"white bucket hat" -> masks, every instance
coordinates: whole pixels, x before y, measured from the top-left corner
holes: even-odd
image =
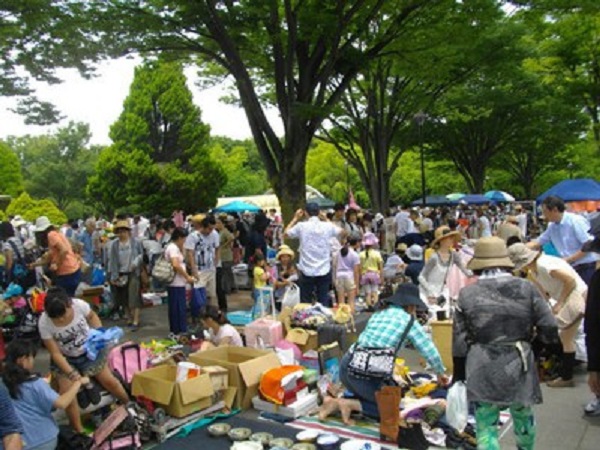
[[[37,218],[35,225],[35,232],[41,232],[46,231],[50,226],[51,228],[52,224],[46,216],[41,216]]]

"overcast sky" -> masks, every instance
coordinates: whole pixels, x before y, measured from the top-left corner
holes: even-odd
[[[91,144],[111,144],[108,135],[110,125],[117,119],[122,109],[123,102],[128,93],[135,67],[141,60],[123,59],[105,62],[98,67],[97,76],[90,80],[82,79],[76,70],[62,70],[58,72],[59,77],[65,81],[61,84],[50,86],[40,83],[33,83],[39,98],[53,103],[66,118],[58,126],[65,125],[70,120],[89,123],[92,134]],[[212,135],[221,135],[239,139],[250,138],[251,134],[244,112],[240,108],[222,103],[218,100],[223,94],[222,88],[216,87],[200,91],[190,79],[188,83],[194,97],[194,102],[202,109],[202,120],[210,125]],[[22,117],[9,111],[14,105],[14,100],[0,97],[0,140],[10,135],[18,136],[28,134],[35,135],[54,130],[57,126],[43,127],[25,124]],[[283,133],[275,111],[270,111],[269,118],[275,125],[275,131],[279,134]],[[194,72],[189,70],[185,72],[190,77]]]

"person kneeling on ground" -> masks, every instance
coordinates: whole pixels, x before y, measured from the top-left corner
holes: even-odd
[[[324,420],[332,413],[339,409],[345,424],[352,424],[350,416],[352,412],[361,412],[365,415],[377,419],[384,420],[377,406],[376,393],[385,384],[384,380],[377,378],[370,379],[358,378],[349,373],[348,367],[355,347],[372,348],[397,348],[406,328],[410,327],[402,346],[408,339],[427,361],[437,375],[439,384],[446,385],[448,381],[440,354],[428,335],[417,321],[411,321],[411,316],[415,315],[417,308],[426,308],[425,304],[420,300],[418,287],[411,283],[405,283],[400,285],[394,295],[386,299],[385,307],[371,316],[364,331],[360,335],[357,342],[343,357],[340,364],[340,378],[344,386],[355,395],[356,399],[338,399],[330,397],[325,398],[319,414],[319,419]],[[391,411],[398,411],[399,405],[395,409],[391,407]]]
[[[230,346],[243,347],[243,341],[238,331],[230,324],[228,322],[225,314],[216,307],[210,304],[201,314],[201,320],[205,330],[208,330],[209,335],[209,339],[202,343],[200,350],[205,350],[213,347]]]
[[[107,366],[107,349],[103,349],[94,361],[87,358],[85,344],[91,328],[100,328],[102,324],[96,313],[92,311],[88,303],[80,299],[72,298],[60,287],[53,287],[48,290],[45,302],[45,311],[40,318],[38,326],[41,338],[51,357],[50,373],[57,378],[60,393],[63,394],[70,390],[73,383],[81,382],[82,377],[93,377],[102,386],[120,401],[125,404],[129,401],[129,397],[121,384],[115,377]],[[87,382],[85,388],[78,395],[78,400],[84,408],[91,402],[95,404],[100,403],[100,392],[94,384]],[[79,406],[77,402],[71,402],[66,410],[71,426],[80,434],[83,430],[79,411]]]
[[[2,376],[10,395],[17,414],[23,426],[24,449],[47,450],[52,450],[56,448],[59,429],[52,415],[53,408],[66,409],[70,404],[75,403],[77,394],[81,386],[89,383],[89,378],[82,377],[71,385],[69,389],[61,395],[55,392],[45,380],[32,372],[36,353],[35,345],[31,341],[25,340],[17,340],[10,343],[7,348],[7,354],[4,364]]]

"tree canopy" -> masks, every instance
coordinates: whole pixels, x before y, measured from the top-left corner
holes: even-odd
[[[135,212],[149,212],[169,215],[175,209],[194,211],[214,206],[218,193],[226,181],[223,170],[211,157],[207,147],[209,135],[209,127],[201,121],[200,109],[194,105],[180,64],[161,60],[146,61],[136,69],[130,92],[124,103],[123,112],[111,128],[110,136],[114,144],[102,151],[96,165],[96,172],[89,180],[88,193],[104,211],[124,210]]]
[[[18,157],[6,143],[0,141],[0,167],[3,167],[0,171],[0,195],[8,195],[14,197],[18,196],[24,189],[23,176],[22,177],[21,166]]]

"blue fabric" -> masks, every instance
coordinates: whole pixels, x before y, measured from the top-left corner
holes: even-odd
[[[62,287],[66,291],[69,296],[73,297],[81,280],[81,270],[78,270],[72,274],[56,276],[54,283],[58,286]]]
[[[89,360],[95,361],[98,355],[103,348],[116,345],[121,338],[123,337],[124,333],[122,329],[118,327],[113,327],[106,329],[102,328],[96,329],[91,329],[85,344],[86,353]]]
[[[3,449],[2,439],[6,436],[17,433],[23,433],[23,427],[13,405],[13,403],[3,382],[0,381],[0,449]]]
[[[198,318],[200,315],[201,309],[207,305],[207,295],[206,288],[203,287],[199,288],[192,288],[192,297],[190,303],[190,311],[193,318]]]
[[[186,287],[174,287],[170,286],[167,287],[168,297],[168,312],[170,333],[179,334],[187,332],[186,301]]]
[[[589,233],[590,225],[589,221],[582,216],[573,213],[565,212],[560,223],[550,223],[545,232],[536,240],[542,246],[550,242],[553,244],[559,254],[562,258],[568,257],[578,252],[586,242],[593,240],[593,236]],[[575,262],[574,266],[580,265],[597,261],[599,257],[594,253],[587,253],[588,254]]]
[[[13,399],[13,404],[18,415],[24,427],[23,439],[25,443],[24,449],[33,448],[52,440],[56,438],[59,430],[51,414],[55,402],[59,396],[48,384],[45,380],[39,378],[32,381],[21,384],[20,389],[20,394],[18,399]]]
[[[571,179],[561,181],[539,196],[535,201],[539,204],[547,197],[551,195],[558,196],[565,202],[582,201],[600,201],[600,183],[593,179]]]
[[[92,235],[86,230],[83,230],[77,237],[78,241],[82,243],[83,247],[83,259],[87,264],[92,265],[94,262],[94,251]]]

